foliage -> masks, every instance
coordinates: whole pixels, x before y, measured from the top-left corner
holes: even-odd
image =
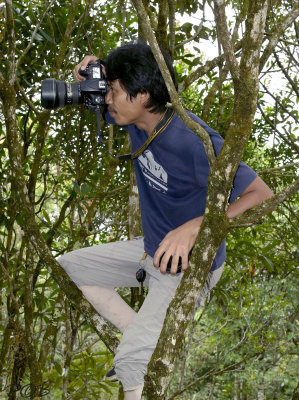
[[[41,109],[39,92],[42,80],[49,77],[72,81],[71,69],[87,53],[95,53],[103,59],[109,50],[121,42],[135,39],[138,33],[136,16],[127,2],[73,1],[13,1],[14,31],[17,63],[16,112],[20,156],[30,199],[39,228],[51,252],[56,257],[75,248],[125,238],[129,236],[129,183],[132,167],[128,162],[117,164],[98,146],[95,133],[95,117],[82,108],[69,106],[50,112]],[[288,399],[296,386],[296,356],[298,341],[295,333],[296,313],[296,288],[295,269],[298,256],[296,233],[298,225],[295,213],[296,198],[287,200],[260,225],[238,228],[230,234],[227,266],[223,278],[213,293],[208,307],[198,313],[190,327],[182,357],[179,361],[170,389],[171,394],[200,378],[212,369],[220,370],[240,362],[227,373],[207,376],[177,398],[229,399],[238,393],[238,400],[256,398],[259,389],[267,399]],[[118,398],[118,386],[102,380],[112,363],[112,356],[104,345],[90,329],[81,314],[73,308],[50,274],[44,261],[32,248],[29,235],[23,233],[27,222],[23,219],[13,179],[15,172],[8,153],[9,132],[5,126],[4,98],[0,118],[0,283],[1,297],[0,330],[1,343],[0,364],[1,398],[16,399],[34,392],[34,384],[46,399]],[[259,100],[260,107],[245,154],[245,160],[264,177],[273,189],[280,190],[293,181],[295,174],[294,158],[296,150],[294,122],[299,118],[294,106],[295,61],[292,47],[284,44],[296,40],[296,31],[290,28],[269,62]],[[224,77],[217,89],[220,72],[214,67],[189,85],[182,95],[186,106],[205,119],[224,136],[233,110],[233,91],[230,76]],[[195,69],[205,66],[206,60],[197,50],[204,39],[217,40],[215,24],[204,19],[200,22],[177,24],[173,57],[182,83]],[[0,2],[0,74],[8,83],[12,69],[8,32],[7,3]],[[127,136],[124,130],[103,126],[107,144],[116,155],[127,145]],[[271,71],[278,68],[278,58],[284,88],[275,91],[275,99],[269,97]],[[202,12],[206,2],[180,1],[177,5],[179,14]],[[292,2],[284,1],[280,7],[277,1],[269,19],[268,30],[289,10]],[[154,1],[150,6],[153,19],[157,19],[161,2]],[[237,14],[244,12],[241,2],[231,1],[231,6]],[[122,289],[121,293],[129,303],[131,292]],[[208,93],[214,93],[211,99],[206,98]],[[127,13],[121,8],[126,5]]]

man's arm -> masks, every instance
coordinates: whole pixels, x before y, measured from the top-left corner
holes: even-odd
[[[168,261],[171,255],[173,257],[172,262],[171,273],[175,274],[180,256],[182,259],[182,269],[185,270],[188,268],[188,255],[196,240],[203,219],[203,215],[199,217],[191,220],[169,232],[161,242],[154,256],[154,266],[159,269],[159,262],[162,255],[164,254],[160,267],[160,272],[165,274]],[[241,214],[245,211],[261,203],[268,198],[272,197],[273,193],[261,178],[257,177],[253,181],[242,193],[239,198],[229,205],[227,211],[227,215],[230,219]]]
[[[261,203],[267,199],[273,196],[273,192],[261,178],[257,177],[242,193],[238,199],[229,205],[227,212],[227,216],[230,218],[233,218],[241,214],[247,210]]]

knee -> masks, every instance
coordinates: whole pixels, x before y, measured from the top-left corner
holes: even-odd
[[[78,257],[74,251],[71,252],[67,253],[58,257],[57,260],[64,270],[69,274],[73,271],[77,269],[79,266],[79,261]]]
[[[57,258],[57,260],[61,266],[65,269],[67,269],[70,264],[69,256],[67,252],[66,254],[62,255]]]
[[[79,267],[75,257],[73,256],[72,252],[70,252],[57,258],[57,260],[61,266],[72,280],[75,282],[78,287],[82,285],[84,283],[81,281],[82,277],[82,273],[80,273],[80,267]]]
[[[144,370],[144,366],[137,363],[123,362],[117,362],[114,360],[115,369],[118,380],[122,383],[125,392],[134,388],[141,386],[143,387],[144,381],[144,377],[146,373],[146,370]]]

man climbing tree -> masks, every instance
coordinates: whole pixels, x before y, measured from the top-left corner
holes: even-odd
[[[110,371],[108,378],[115,376],[122,382],[127,400],[140,400],[147,367],[158,340],[168,306],[188,265],[188,256],[192,251],[202,222],[206,204],[209,164],[201,139],[189,129],[174,111],[166,106],[170,101],[166,85],[150,47],[142,42],[125,45],[113,50],[103,62],[109,89],[106,98],[107,110],[106,121],[126,127],[130,135],[134,164],[139,192],[144,239],[110,243],[81,249],[62,256],[59,261],[97,311],[111,322],[124,334],[114,360],[115,370]],[[240,163],[234,179],[227,212],[229,218],[235,217],[272,196],[272,191],[245,163]],[[149,292],[137,315],[113,288],[124,286],[132,287],[139,285],[135,277],[141,257],[145,267],[144,273],[145,284],[149,286]],[[204,288],[198,295],[198,305],[220,278],[225,258],[225,243],[223,240],[216,254]],[[190,117],[200,124],[209,133],[216,156],[220,151],[224,140],[195,115],[189,113]],[[75,77],[82,80],[79,68],[85,69],[90,62],[96,61],[96,57],[86,57],[74,70]],[[169,57],[165,54],[166,61],[175,85],[175,73]]]

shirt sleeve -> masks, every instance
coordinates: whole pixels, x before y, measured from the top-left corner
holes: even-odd
[[[243,192],[253,181],[258,176],[256,172],[251,169],[248,165],[241,161],[238,168],[233,181],[233,185],[230,196],[229,203],[231,203],[236,200],[236,198],[240,196]]]
[[[257,173],[252,170],[248,165],[241,161],[238,168],[233,181],[233,185],[228,203],[232,203],[236,198],[240,196],[243,192],[253,181],[257,177]],[[197,180],[200,186],[207,186],[209,169],[207,156],[205,152],[203,144],[201,142],[196,155],[196,170],[198,171]],[[205,125],[204,127],[210,135],[215,153],[217,157],[223,145],[224,140],[217,132]]]

